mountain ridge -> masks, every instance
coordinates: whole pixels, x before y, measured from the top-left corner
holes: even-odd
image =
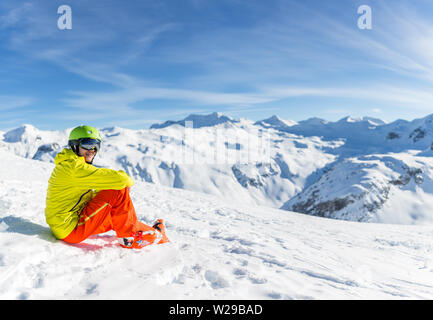
[[[426,223],[433,220],[433,215],[427,212],[433,191],[431,183],[433,172],[431,142],[433,138],[433,115],[411,121],[399,120],[388,124],[368,117],[355,119],[348,116],[332,123],[318,118],[310,118],[305,121],[291,122],[275,116],[256,122],[245,119],[235,120],[217,112],[206,116],[188,116],[175,125],[167,125],[159,128],[136,130],[123,128],[116,126],[100,129],[103,141],[100,153],[95,160],[95,165],[125,171],[137,180],[216,195],[233,202],[257,204],[331,218],[369,222]],[[6,132],[0,140],[0,147],[24,158],[52,162],[57,152],[67,145],[68,129],[61,131],[41,131],[29,124]],[[394,202],[398,203],[398,197],[407,198],[412,207],[400,214],[398,219],[394,219],[390,213]],[[199,124],[190,128],[183,126],[191,119],[202,120]],[[428,202],[425,209],[416,205],[420,198]]]

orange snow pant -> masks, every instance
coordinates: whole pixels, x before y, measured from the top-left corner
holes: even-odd
[[[136,213],[130,196],[128,187],[121,190],[102,190],[91,200],[86,204],[81,213],[80,218],[76,227],[63,241],[70,243],[79,243],[92,235],[106,232],[111,230],[115,231],[118,238],[130,237],[139,230],[144,231],[154,230],[152,227],[148,226],[137,220]]]

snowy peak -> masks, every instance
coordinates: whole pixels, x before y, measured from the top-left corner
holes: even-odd
[[[386,130],[386,140],[403,145],[409,144],[412,145],[418,149],[426,149],[430,147],[433,140],[433,114],[423,118],[412,120],[414,121],[397,120],[387,125],[383,126],[383,129]]]
[[[313,117],[306,120],[300,121],[299,124],[301,126],[322,126],[328,124],[328,121],[325,120],[321,118]]]
[[[387,123],[382,120],[377,118],[369,117],[365,117],[355,118],[351,116],[347,116],[336,122],[341,124],[346,123],[364,123],[368,125],[374,126],[378,126],[386,124]]]
[[[224,123],[238,123],[239,121],[231,118],[220,113],[214,112],[214,113],[207,115],[199,115],[193,114],[184,119],[184,121],[189,121],[193,122],[195,128],[208,127],[213,126]]]
[[[29,124],[25,124],[22,126],[4,133],[2,138],[0,141],[0,147],[16,155],[27,158],[52,162],[55,154],[61,147],[67,143],[67,139],[70,129],[62,131],[46,131],[40,130]]]
[[[193,128],[210,127],[218,125],[224,123],[239,123],[239,120],[235,120],[218,112],[216,112],[206,115],[192,114],[188,116],[184,119],[179,121],[174,121],[170,120],[165,122],[161,124],[155,124],[151,125],[150,129],[160,129],[165,128],[169,126],[176,125],[186,126],[186,122],[191,122],[193,127]]]
[[[28,142],[36,140],[39,138],[40,140],[39,132],[40,131],[33,126],[29,124],[24,124],[24,125],[15,129],[9,131],[4,134],[4,141],[7,142],[11,143],[22,142]]]
[[[280,129],[285,127],[289,127],[298,124],[294,121],[290,120],[284,120],[275,115],[272,116],[272,117],[262,120],[257,121],[253,124],[255,125],[259,125],[266,128],[271,128]]]
[[[298,122],[302,126],[315,126],[322,127],[324,126],[338,128],[336,127],[342,126],[361,125],[378,126],[386,124],[383,120],[371,117],[366,116],[357,118],[349,115],[337,121],[333,122],[327,121],[323,119],[315,117],[310,118],[306,120]]]

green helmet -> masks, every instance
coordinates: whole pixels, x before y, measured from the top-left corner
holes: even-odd
[[[82,125],[75,128],[70,132],[68,144],[75,153],[78,154],[78,148],[80,145],[88,150],[88,146],[94,146],[98,152],[100,147],[101,137],[99,132],[96,128],[86,125]]]
[[[82,125],[77,127],[72,130],[69,136],[69,140],[76,140],[84,138],[98,139],[97,140],[101,141],[101,137],[99,131],[95,128],[90,126],[84,125]]]

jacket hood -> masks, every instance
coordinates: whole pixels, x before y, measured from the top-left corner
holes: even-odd
[[[75,161],[80,160],[84,161],[84,157],[80,157],[75,154],[71,149],[66,148],[61,151],[61,152],[57,154],[54,160],[55,165],[59,164],[64,161],[72,160]]]

